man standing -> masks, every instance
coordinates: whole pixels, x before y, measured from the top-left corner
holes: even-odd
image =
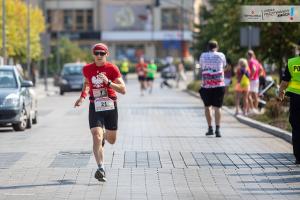
[[[284,98],[285,94],[290,97],[290,110],[289,121],[291,125],[292,129],[292,135],[293,151],[296,161],[295,159],[295,164],[300,164],[300,120],[299,116],[300,110],[300,55],[297,56],[288,60],[288,65],[285,70],[285,73],[283,74],[282,81],[280,85],[278,96],[278,97],[281,102]],[[298,44],[299,46],[300,44],[300,40]]]
[[[259,84],[259,76],[261,72],[262,68],[262,66],[256,58],[256,57],[253,50],[250,50],[247,52],[248,64],[250,71],[250,83],[249,102],[249,108],[251,109],[250,112],[258,113],[258,102]]]
[[[92,47],[94,62],[83,67],[83,73],[85,80],[80,98],[76,101],[74,106],[76,107],[80,106],[86,97],[88,90],[90,95],[89,116],[89,124],[93,139],[93,151],[98,168],[94,177],[100,181],[106,182],[106,177],[104,167],[103,151],[104,141],[106,140],[111,144],[115,144],[118,125],[118,118],[117,99],[116,92],[123,94],[125,94],[126,90],[124,82],[119,71],[118,67],[106,61],[109,53],[108,48],[104,43],[98,43]]]
[[[146,88],[146,81],[147,69],[147,65],[144,61],[144,58],[142,57],[139,58],[139,63],[136,64],[136,72],[138,76],[138,80],[140,84],[141,97],[142,96],[144,95],[144,91]]]
[[[224,73],[224,69],[226,65],[226,59],[224,54],[218,51],[218,43],[214,40],[210,40],[208,46],[209,52],[202,53],[200,57],[200,61],[199,61],[202,73],[201,72],[202,78],[202,83],[201,88],[199,91],[201,97],[204,103],[205,107],[205,114],[208,126],[208,131],[205,135],[213,135],[211,107],[213,107],[215,112],[215,123],[216,127],[215,132],[216,137],[221,137],[220,131],[221,109],[225,92]]]

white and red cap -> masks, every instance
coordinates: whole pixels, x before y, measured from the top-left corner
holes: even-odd
[[[95,52],[108,52],[108,48],[107,45],[106,45],[103,43],[99,43],[95,44],[92,48],[92,52],[94,53]]]

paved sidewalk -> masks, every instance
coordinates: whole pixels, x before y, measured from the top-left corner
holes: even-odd
[[[88,133],[87,108],[87,101],[83,108],[73,109],[72,106],[79,93],[68,94],[63,97],[56,95],[41,100],[41,123],[30,132],[17,135],[13,133],[0,133],[0,199],[8,200],[13,199],[88,199],[125,199],[148,200],[167,199],[300,199],[300,168],[293,164],[292,148],[290,144],[280,139],[242,124],[232,117],[224,112],[221,129],[223,138],[205,137],[206,125],[203,105],[201,101],[179,90],[161,89],[157,79],[153,94],[140,97],[137,80],[130,79],[128,85],[128,92],[126,96],[119,96],[119,131],[117,143],[113,146],[106,144],[105,155],[108,182],[103,184],[96,181],[93,177],[96,165],[91,150],[91,137]]]

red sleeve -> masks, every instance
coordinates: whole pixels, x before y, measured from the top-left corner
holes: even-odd
[[[113,81],[118,78],[121,77],[121,74],[118,67],[114,65],[113,66],[112,70],[113,69],[112,77],[112,81]]]
[[[86,71],[87,66],[84,66],[82,70],[82,73],[85,78],[87,78],[87,69]]]

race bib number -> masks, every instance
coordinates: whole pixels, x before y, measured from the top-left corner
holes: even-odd
[[[107,89],[105,88],[102,88],[98,89],[93,89],[93,93],[95,99],[96,98],[108,97]]]
[[[113,100],[108,97],[103,97],[99,98],[95,98],[94,103],[95,107],[95,111],[98,112],[110,110],[114,110],[115,109],[114,102]]]

